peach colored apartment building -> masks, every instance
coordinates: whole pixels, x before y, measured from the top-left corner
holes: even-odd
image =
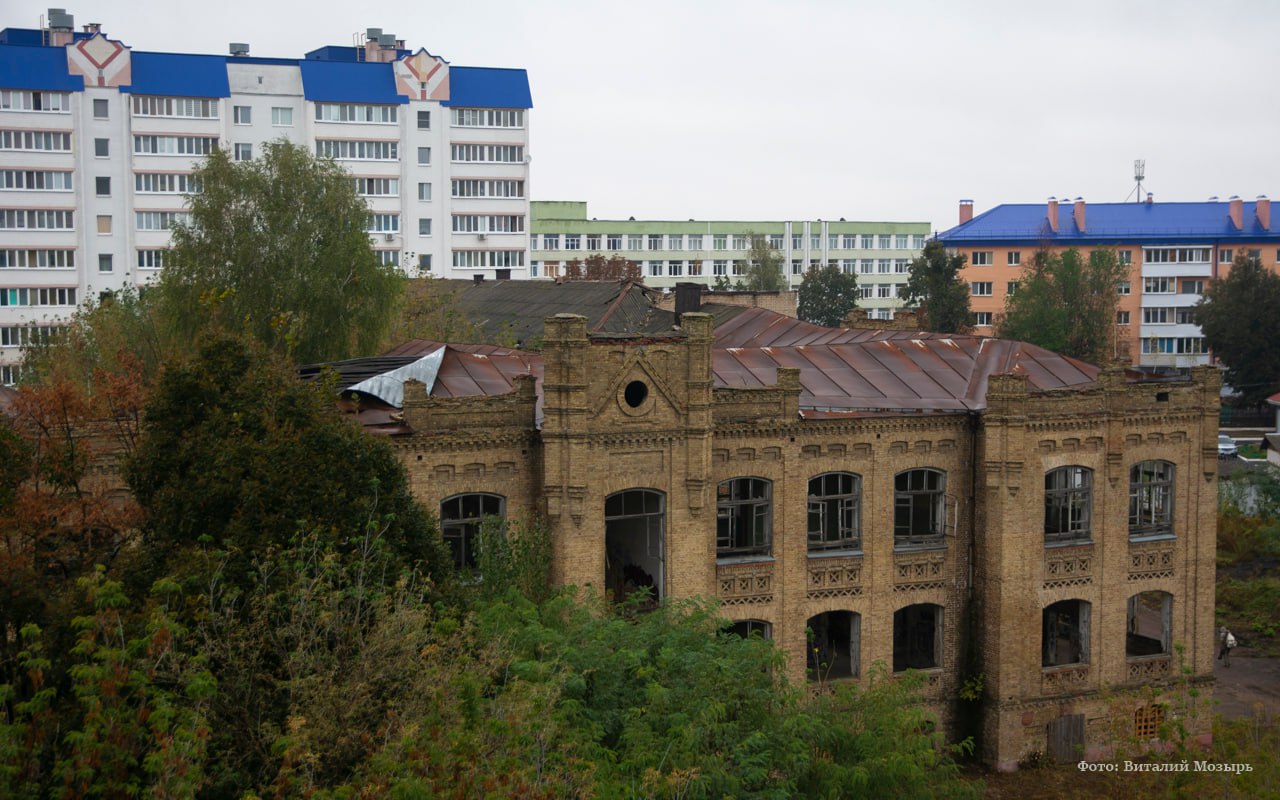
[[[1191,319],[1191,308],[1199,302],[1210,279],[1226,274],[1234,257],[1242,251],[1259,257],[1265,265],[1275,270],[1280,259],[1280,220],[1273,224],[1270,200],[1264,195],[1249,203],[1233,196],[1224,202],[1156,203],[1149,193],[1145,202],[1088,204],[1081,198],[1064,202],[1051,197],[1043,204],[1001,204],[975,217],[972,200],[960,201],[959,224],[937,236],[947,247],[967,256],[962,276],[970,285],[976,332],[991,334],[1022,274],[1022,268],[1041,247],[1058,252],[1074,246],[1085,254],[1099,247],[1114,249],[1123,263],[1130,265],[1130,277],[1122,284],[1116,322],[1117,355],[1127,355],[1136,366],[1152,369],[1182,369],[1211,363],[1201,330]]]

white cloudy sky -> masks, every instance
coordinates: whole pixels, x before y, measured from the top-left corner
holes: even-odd
[[[1280,111],[1275,82],[1280,3],[1273,0],[899,0],[630,0],[485,0],[391,3],[255,0],[64,0],[77,25],[93,21],[135,49],[223,53],[229,41],[250,42],[253,55],[295,57],[324,44],[351,44],[353,33],[377,26],[460,65],[527,68],[536,109],[531,116],[532,198],[587,200],[590,216],[683,219],[853,219],[928,220],[939,230],[955,224],[957,199],[973,198],[978,212],[1002,202],[1039,202],[1052,195],[1118,203],[1133,189],[1132,160],[1147,159],[1147,187],[1160,200],[1202,200],[1210,196],[1280,194]],[[0,11],[0,26],[35,27],[49,3],[9,0]]]

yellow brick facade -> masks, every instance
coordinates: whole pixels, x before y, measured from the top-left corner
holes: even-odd
[[[775,384],[760,390],[713,386],[711,319],[687,313],[680,330],[664,336],[588,336],[584,318],[564,314],[546,321],[540,431],[533,378],[522,379],[508,396],[435,398],[407,385],[404,417],[415,432],[392,440],[411,475],[413,490],[430,509],[460,493],[481,492],[504,496],[506,514],[537,513],[548,520],[554,541],[554,581],[613,592],[618,546],[631,547],[662,598],[717,597],[728,620],[764,622],[788,659],[793,680],[806,681],[807,631],[819,613],[856,613],[855,659],[861,681],[875,662],[895,663],[895,613],[912,606],[942,609],[933,653],[940,665],[926,671],[925,698],[951,733],[978,733],[984,759],[1003,769],[1054,747],[1054,732],[1075,718],[1082,733],[1067,744],[1096,757],[1131,736],[1153,689],[1169,718],[1181,715],[1196,737],[1209,734],[1208,714],[1193,715],[1175,701],[1193,684],[1207,702],[1212,679],[1218,373],[1199,368],[1184,382],[1126,383],[1122,372],[1107,370],[1090,389],[1034,392],[1021,375],[992,376],[983,413],[871,413],[803,419],[797,370],[779,369]],[[831,472],[859,475],[860,549],[810,552],[809,480]],[[717,549],[719,486],[738,477],[769,481],[767,552],[728,558]],[[895,545],[896,477],[919,468],[945,475],[943,536],[924,547]],[[1078,541],[1045,545],[1045,474],[1064,466],[1084,467],[1092,478],[1089,530]],[[1131,469],[1145,461],[1172,465],[1171,534],[1130,537]],[[1084,664],[1042,667],[1045,608],[1063,600],[1087,602]],[[1163,622],[1167,653],[1131,657],[1130,597],[1157,590],[1171,596]],[[662,503],[643,545],[604,520],[609,497],[642,488]],[[976,729],[965,730],[957,701],[963,680],[980,678],[983,688]],[[1142,629],[1147,644],[1161,636]]]

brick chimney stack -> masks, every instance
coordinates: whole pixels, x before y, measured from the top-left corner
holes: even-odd
[[[1259,195],[1256,199],[1256,215],[1259,225],[1265,230],[1270,230],[1271,226],[1270,205],[1270,199],[1265,195]]]
[[[1086,205],[1084,199],[1080,197],[1076,197],[1074,201],[1073,213],[1076,226],[1079,232],[1084,232],[1086,229],[1086,219],[1085,215]]]
[[[969,199],[961,199],[959,202],[959,224],[964,224],[972,220],[973,216],[973,200]]]
[[[1241,231],[1243,227],[1243,206],[1241,197],[1234,195],[1229,198],[1229,217],[1233,227],[1237,231]]]
[[[1056,198],[1051,196],[1048,200],[1047,205],[1047,217],[1050,230],[1054,233],[1058,233],[1058,203]]]
[[[48,45],[55,47],[62,47],[74,43],[74,16],[66,13],[64,8],[50,8],[48,11],[47,22],[49,34]]]

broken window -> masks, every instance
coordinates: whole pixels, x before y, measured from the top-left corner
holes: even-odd
[[[1139,657],[1171,654],[1171,616],[1172,594],[1160,591],[1147,591],[1131,596],[1128,601],[1127,619],[1126,652],[1127,657]]]
[[[665,517],[664,496],[661,492],[643,489],[634,489],[611,494],[605,502],[606,585],[612,598],[620,602],[636,592],[645,592],[648,598],[642,602],[656,602],[662,599],[663,571],[663,541]]]
[[[899,609],[894,615],[893,668],[896,673],[909,669],[929,669],[941,666],[942,640],[942,607],[935,604],[918,604]]]
[[[895,481],[895,506],[894,526],[895,546],[900,547],[941,543],[944,531],[945,515],[945,472],[933,469],[915,469],[897,474]]]
[[[759,638],[765,640],[771,640],[771,623],[759,620],[741,620],[725,626],[721,633],[735,635],[743,639]]]
[[[860,674],[860,615],[847,611],[833,611],[820,614],[810,618],[807,624],[807,665],[809,681],[856,677]]]
[[[1174,465],[1164,461],[1144,461],[1132,466],[1130,480],[1129,529],[1131,537],[1172,533]]]
[[[765,479],[753,478],[738,478],[719,483],[717,490],[717,558],[751,555],[769,555],[771,544],[771,482]]]
[[[808,491],[808,547],[810,551],[846,549],[852,550],[861,549],[860,528],[860,510],[861,477],[851,473],[835,472],[819,475],[810,479]]]
[[[1058,468],[1045,474],[1045,542],[1050,543],[1088,540],[1090,536],[1092,485],[1092,471],[1084,467],[1070,466]]]
[[[499,495],[483,493],[473,493],[453,496],[444,500],[441,505],[440,515],[442,535],[452,554],[454,566],[458,568],[476,568],[481,522],[488,517],[502,518],[505,514],[505,498]]]
[[[1091,607],[1087,601],[1067,600],[1055,603],[1045,608],[1042,615],[1042,666],[1049,667],[1088,663],[1090,616]]]

